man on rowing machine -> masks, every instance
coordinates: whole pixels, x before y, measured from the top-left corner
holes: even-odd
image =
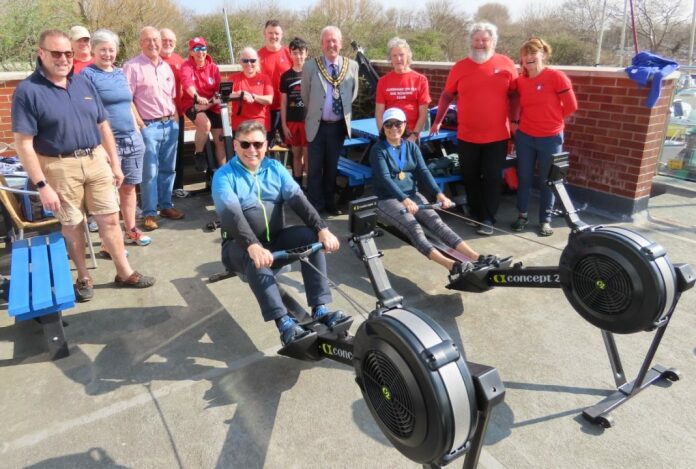
[[[339,241],[330,231],[287,170],[279,161],[265,158],[267,149],[266,130],[263,124],[255,121],[244,121],[236,130],[234,144],[236,156],[214,174],[212,192],[216,210],[221,220],[222,244],[222,262],[229,271],[244,274],[259,304],[265,321],[274,320],[279,330],[282,344],[286,345],[308,334],[287,311],[274,277],[272,251],[289,249],[317,242],[322,242],[327,253],[339,250]],[[308,304],[312,309],[312,317],[330,328],[351,319],[341,311],[329,311],[326,305],[333,300],[326,277],[326,264],[323,250],[308,257],[315,269],[303,262],[301,268]],[[282,210],[285,203],[305,222],[305,226],[286,226]]]

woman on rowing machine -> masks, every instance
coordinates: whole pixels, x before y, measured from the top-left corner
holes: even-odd
[[[454,206],[453,202],[441,192],[425,163],[418,145],[402,137],[409,134],[406,123],[406,117],[403,111],[397,108],[388,108],[383,115],[383,124],[380,134],[380,141],[373,146],[370,153],[370,161],[373,171],[374,194],[378,197],[378,216],[405,234],[416,249],[431,260],[445,267],[454,275],[470,270],[474,265],[470,262],[459,262],[443,255],[427,239],[420,224],[424,224],[431,230],[447,245],[472,260],[479,260],[479,253],[474,250],[446,225],[433,209],[419,209],[418,205],[428,204],[427,200],[419,191],[419,185],[436,194],[436,199],[445,209]],[[405,208],[405,213],[400,212]]]

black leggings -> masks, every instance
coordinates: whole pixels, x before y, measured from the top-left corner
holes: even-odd
[[[471,214],[474,219],[484,222],[495,223],[495,216],[499,206],[502,178],[502,171],[507,153],[508,139],[489,143],[479,144],[459,140],[459,163],[465,187],[467,199]]]

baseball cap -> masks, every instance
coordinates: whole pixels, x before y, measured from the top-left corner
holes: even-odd
[[[189,40],[189,50],[191,50],[195,47],[199,46],[203,46],[207,47],[207,43],[203,37],[197,37],[199,36],[192,38]]]
[[[91,38],[90,32],[85,27],[77,25],[72,27],[69,32],[69,37],[71,41],[77,40],[83,38]]]
[[[401,109],[397,108],[388,108],[384,113],[382,119],[383,122],[393,119],[402,122],[406,122],[406,118],[405,114]]]

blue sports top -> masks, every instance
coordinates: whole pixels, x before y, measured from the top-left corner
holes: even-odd
[[[250,172],[237,156],[216,171],[213,178],[212,193],[216,211],[220,217],[223,236],[226,240],[232,239],[244,249],[255,243],[268,244],[285,226],[282,205],[286,202],[308,226],[318,231],[327,227],[321,218],[287,170],[279,161],[267,157],[263,159],[255,173]]]
[[[14,94],[12,104],[12,131],[27,135],[34,136],[33,145],[36,152],[45,156],[54,156],[71,153],[79,149],[93,148],[102,143],[98,125],[107,119],[107,113],[92,83],[85,76],[69,74],[67,80],[67,88],[58,87],[46,78],[40,59],[37,59],[37,68],[29,77],[19,83]]]
[[[430,171],[426,165],[419,147],[414,143],[403,138],[400,145],[405,146],[405,157],[401,169],[398,162],[392,157],[387,149],[386,140],[380,140],[374,144],[370,152],[369,158],[373,173],[373,189],[376,196],[381,199],[395,198],[400,201],[413,196],[418,189],[418,185],[423,186],[435,195],[441,192]],[[405,178],[401,180],[398,176],[402,170]]]
[[[128,83],[122,69],[114,68],[111,72],[102,70],[94,64],[92,64],[82,70],[81,74],[90,80],[96,89],[108,114],[108,119],[115,137],[126,137],[132,134],[135,130],[135,126],[131,110],[132,96]]]

